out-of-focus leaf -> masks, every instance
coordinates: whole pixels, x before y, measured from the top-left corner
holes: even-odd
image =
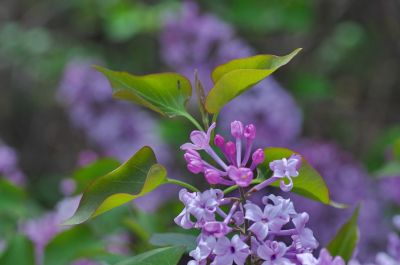
[[[331,255],[336,256],[341,256],[346,262],[350,260],[356,247],[359,237],[359,229],[357,223],[360,208],[357,207],[351,217],[340,229],[333,240],[328,244],[327,248]]]
[[[186,247],[186,251],[188,252],[196,248],[196,236],[187,234],[177,233],[159,233],[157,234],[153,234],[150,240],[150,243],[155,246],[184,246]]]
[[[20,235],[16,235],[9,244],[2,256],[0,258],[0,264],[5,265],[35,265],[35,261],[34,248],[33,243],[24,236]]]
[[[91,164],[79,169],[74,173],[73,178],[77,182],[76,193],[81,194],[87,186],[94,180],[101,176],[106,174],[117,168],[121,164],[117,160],[109,158],[104,158],[106,159],[101,159],[96,161]]]
[[[128,100],[140,105],[144,106],[163,115],[170,117],[179,116],[186,116],[188,115],[185,108],[186,103],[190,99],[192,91],[190,81],[185,77],[176,73],[168,73],[152,74],[143,76],[139,76],[123,72],[119,72],[96,66],[95,68],[107,77],[113,89],[113,96],[118,99]]]
[[[398,161],[391,161],[386,164],[374,174],[377,176],[380,177],[395,177],[400,176],[400,162]]]
[[[320,174],[303,158],[301,167],[299,171],[299,175],[292,178],[293,182],[293,187],[292,191],[298,194],[311,199],[327,204],[334,206],[335,204],[331,203],[327,186]],[[279,148],[272,147],[264,149],[265,156],[265,160],[259,167],[263,173],[269,170],[269,163],[274,160],[278,160],[284,158],[289,158],[293,154],[297,153],[293,151],[285,148]],[[279,186],[279,181],[277,181],[272,184],[274,186]]]
[[[206,99],[205,106],[208,112],[213,114],[218,113],[223,106],[230,101],[245,91],[250,87],[254,85],[273,73],[275,71],[282,66],[288,63],[301,49],[297,49],[285,56],[265,55],[258,55],[250,57],[232,60],[225,64],[219,66],[215,68],[212,74],[214,85]]]
[[[73,261],[82,258],[91,257],[105,252],[105,248],[102,244],[101,241],[96,238],[91,231],[87,226],[82,225],[80,226],[76,226],[59,234],[46,246],[45,250],[44,261],[44,265],[51,265],[55,264],[62,265],[68,265]]]
[[[118,263],[115,265],[158,265],[163,264],[174,265],[178,264],[179,261],[185,251],[185,247],[181,246],[172,246],[174,247],[169,247],[156,249],[146,252],[124,261]]]
[[[78,208],[73,217],[72,217],[64,223],[68,225],[78,224],[132,200],[144,195],[153,190],[167,181],[165,168],[161,165],[157,164],[156,158],[151,148],[146,146],[141,149],[126,162],[116,169],[106,175],[101,177],[92,183],[86,190],[83,195]]]

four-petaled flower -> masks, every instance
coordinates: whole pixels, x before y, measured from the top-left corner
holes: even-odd
[[[236,265],[244,265],[247,258],[250,254],[250,250],[248,245],[243,242],[237,234],[230,240],[226,237],[222,237],[218,239],[215,247],[213,253],[216,255],[214,260],[210,265],[232,265],[234,261]]]
[[[293,188],[293,184],[292,177],[297,177],[299,174],[298,170],[300,169],[301,163],[302,161],[301,156],[297,155],[298,154],[294,154],[288,159],[284,158],[280,160],[275,160],[271,162],[270,163],[270,168],[273,172],[273,173],[272,177],[281,179],[287,177],[288,181],[290,181],[286,184],[283,180],[281,180],[280,185],[281,189],[285,191],[289,191]]]

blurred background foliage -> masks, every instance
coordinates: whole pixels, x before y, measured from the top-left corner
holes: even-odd
[[[14,148],[18,154],[20,167],[27,177],[27,191],[34,200],[25,200],[25,191],[2,184],[0,189],[8,191],[10,200],[20,205],[22,200],[32,205],[27,214],[17,206],[12,212],[2,212],[14,221],[33,216],[42,209],[52,209],[63,196],[57,187],[63,178],[76,177],[79,192],[85,178],[84,173],[72,173],[79,169],[77,162],[80,152],[85,149],[97,150],[80,129],[72,125],[65,108],[56,97],[65,68],[73,58],[96,59],[113,69],[130,71],[139,74],[172,70],[162,58],[160,38],[165,19],[176,16],[182,6],[182,1],[106,0],[71,1],[51,0],[3,0],[0,4],[0,138],[8,145]],[[388,156],[398,161],[400,152],[400,131],[398,125],[400,121],[400,74],[400,2],[395,0],[377,1],[345,0],[285,0],[249,1],[234,0],[230,1],[198,1],[202,12],[212,14],[233,27],[238,38],[246,41],[256,53],[285,54],[297,47],[303,47],[302,53],[289,65],[274,76],[285,89],[293,95],[303,114],[302,137],[334,142],[351,153],[356,160],[361,160],[374,176],[400,173],[398,162],[386,166]],[[153,219],[143,213],[137,213],[135,218],[123,219],[125,227],[134,231],[145,242],[153,232],[168,226],[171,222],[151,226]],[[175,152],[187,135],[178,121],[161,120],[157,126],[162,138],[166,140]],[[0,208],[9,202],[0,200]],[[94,178],[99,175],[100,170],[94,170]]]

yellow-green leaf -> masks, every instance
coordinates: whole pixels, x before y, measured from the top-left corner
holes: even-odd
[[[170,117],[187,115],[185,107],[186,103],[190,99],[192,92],[190,81],[185,77],[176,73],[163,73],[140,76],[131,74],[124,72],[113,71],[99,66],[94,67],[107,77],[113,89],[113,96],[118,99],[127,100],[146,107],[163,115]]]
[[[136,153],[126,162],[114,170],[94,181],[85,191],[81,200],[78,208],[73,217],[72,217],[64,223],[70,225],[78,224],[112,209],[123,204],[146,194],[161,185],[167,182],[165,167],[157,163],[155,155],[151,148],[145,146]]]
[[[265,55],[258,55],[250,57],[237,59],[228,62],[215,68],[212,74],[214,85],[206,99],[205,106],[208,112],[214,114],[219,112],[224,105],[239,95],[271,74],[279,68],[289,62],[301,49],[297,49],[285,56]]]

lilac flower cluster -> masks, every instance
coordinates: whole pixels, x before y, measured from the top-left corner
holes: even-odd
[[[22,171],[19,169],[18,164],[18,158],[17,154],[14,149],[5,144],[0,140],[0,177],[3,177],[7,179],[13,183],[20,186],[20,185],[24,185],[26,181],[26,178]]]
[[[185,206],[183,210],[175,219],[175,223],[185,229],[195,228],[202,230],[197,240],[197,248],[189,252],[192,259],[187,265],[230,265],[235,264],[242,265],[249,261],[253,264],[272,265],[344,265],[344,261],[340,257],[332,258],[326,250],[322,250],[318,259],[313,256],[312,251],[319,247],[311,229],[306,226],[310,216],[305,212],[297,213],[291,200],[271,194],[263,197],[261,206],[252,202],[251,197],[256,191],[260,191],[276,181],[280,181],[280,186],[283,191],[290,191],[293,187],[292,177],[297,177],[302,159],[299,155],[294,154],[289,158],[284,158],[270,162],[269,167],[273,173],[271,177],[250,188],[256,166],[264,161],[264,152],[259,148],[253,153],[251,164],[249,160],[253,141],[256,135],[256,127],[252,124],[245,126],[239,121],[233,121],[231,125],[231,134],[236,142],[227,141],[218,134],[212,139],[211,134],[216,125],[212,124],[207,132],[199,131],[193,131],[190,136],[191,142],[180,146],[184,151],[188,170],[194,173],[202,173],[210,184],[218,184],[228,186],[237,185],[240,190],[240,197],[225,197],[222,190],[212,188],[203,192],[192,192],[182,189],[179,194],[179,199]],[[204,151],[220,169],[202,159],[198,151]],[[224,156],[227,163],[216,153],[210,144],[211,140]],[[242,140],[246,141],[246,147],[242,155]],[[225,207],[230,210],[224,212]]]

